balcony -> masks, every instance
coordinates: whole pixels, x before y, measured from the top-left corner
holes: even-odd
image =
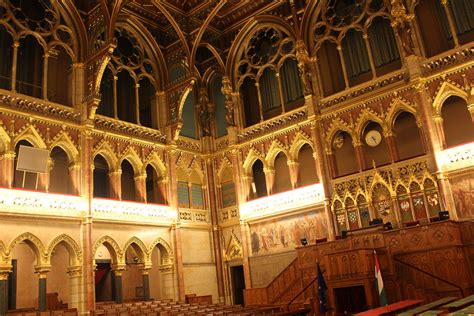
[[[310,207],[314,207],[322,204],[325,198],[322,184],[316,184],[273,195],[253,200],[241,205],[240,208],[241,219],[255,219],[270,216],[272,216]]]
[[[450,171],[457,170],[474,166],[474,142],[473,142],[447,149],[436,153],[436,159],[439,169],[443,171]]]

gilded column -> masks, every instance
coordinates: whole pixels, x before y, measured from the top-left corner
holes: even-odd
[[[223,267],[221,253],[222,255],[221,244],[221,230],[218,224],[218,209],[216,200],[217,198],[215,187],[214,177],[215,173],[213,162],[210,158],[206,158],[207,177],[209,190],[209,204],[211,215],[212,228],[215,260],[216,260],[216,267],[217,281],[219,300],[220,304],[225,302],[224,276],[223,278]]]
[[[330,182],[328,175],[327,169],[324,164],[324,154],[322,142],[320,136],[322,133],[319,126],[318,121],[314,120],[311,125],[311,136],[314,144],[315,150],[313,157],[315,159],[317,175],[321,184],[322,185],[325,199],[324,206],[328,230],[328,240],[335,240],[335,230],[331,208],[329,200],[330,194],[330,190],[329,186]]]
[[[135,85],[135,111],[136,121],[139,126],[140,124],[140,109],[139,104],[140,106],[139,99],[139,91],[140,85],[141,84],[137,83]]]
[[[18,50],[19,45],[20,47],[20,43],[16,41],[15,41],[13,45],[13,53],[12,72],[11,90],[16,92],[16,86],[17,68]]]
[[[146,190],[146,174],[142,174],[134,178],[135,184],[135,191],[136,201],[141,202],[145,202],[147,201]]]
[[[80,193],[80,184],[81,178],[80,180],[81,167],[80,163],[76,162],[74,162],[67,168],[69,169],[71,188],[72,186],[72,194],[77,195],[81,194]]]
[[[122,193],[121,190],[121,176],[122,172],[119,168],[118,170],[114,170],[108,173],[109,177],[110,188],[109,186],[110,191],[109,194],[110,198],[114,199],[121,200]]]
[[[366,169],[364,158],[363,150],[361,142],[353,141],[353,145],[355,152],[356,159],[359,173],[360,172]]]
[[[46,52],[43,57],[44,57],[43,72],[43,78],[42,97],[43,99],[48,100],[48,93],[47,95],[48,87],[48,71],[49,65],[48,67],[49,62],[49,58],[50,56],[49,52]]]
[[[330,150],[326,150],[326,156],[328,163],[329,175],[333,177],[333,178],[337,176],[337,167],[335,159],[335,155],[334,152],[329,149]]]
[[[390,159],[392,163],[398,161],[398,154],[396,145],[393,133],[391,132],[389,132],[384,134]]]
[[[3,154],[1,158],[2,166],[2,170],[4,170],[1,175],[1,180],[2,186],[6,187],[7,188],[12,188],[13,184],[14,176],[14,163],[15,155],[16,155],[14,151],[8,151]]]
[[[267,194],[268,196],[272,194],[274,190],[275,176],[275,172],[274,168],[269,168],[269,167],[263,169],[265,175],[266,185]]]
[[[299,163],[293,160],[288,160],[287,162],[289,169],[290,179],[293,190],[299,186]]]

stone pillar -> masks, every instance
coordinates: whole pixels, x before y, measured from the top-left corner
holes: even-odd
[[[150,300],[150,292],[149,277],[149,273],[150,267],[144,267],[142,270],[143,285],[143,289],[144,299],[146,301]]]
[[[299,163],[293,160],[288,160],[287,165],[288,163],[290,178],[291,184],[293,189],[297,188],[299,185]]]
[[[123,303],[123,297],[122,276],[123,272],[125,269],[125,264],[119,264],[121,265],[116,265],[112,267],[112,271],[114,279],[113,285],[114,287],[113,292],[114,290],[115,296],[115,301],[118,303]]]
[[[353,142],[353,145],[355,153],[358,169],[359,172],[364,171],[366,167],[365,164],[363,151],[362,144],[359,142]]]
[[[8,278],[10,271],[9,267],[8,269],[4,270],[2,269],[0,272],[0,315],[6,315],[6,313],[8,309]]]
[[[185,290],[184,275],[184,271],[182,253],[181,229],[179,222],[178,222],[176,226],[175,224],[172,228],[174,235],[176,250],[176,255],[175,257],[177,270],[178,286],[178,300],[184,302],[185,300]]]
[[[139,104],[140,106],[139,99],[139,91],[140,85],[141,84],[137,83],[135,85],[135,108],[136,122],[139,126],[140,124],[140,111]]]
[[[391,163],[398,161],[398,154],[396,145],[393,133],[390,132],[385,134],[384,135],[386,141],[387,147],[389,154],[389,158],[390,156]]]
[[[163,178],[159,180],[158,181],[158,190],[160,191],[164,201],[163,200],[163,204],[167,204],[169,203],[168,192],[168,182],[167,178]]]
[[[216,264],[216,269],[217,281],[219,300],[220,303],[225,303],[225,293],[224,282],[223,269],[221,243],[221,231],[219,226],[218,217],[218,208],[216,200],[218,197],[216,193],[215,186],[214,178],[215,172],[215,168],[212,159],[207,157],[206,161],[207,175],[207,179],[209,190],[209,207],[211,214],[212,229],[214,249],[214,253]]]
[[[75,308],[79,309],[80,307],[81,295],[81,285],[82,271],[82,267],[80,266],[73,266],[67,268],[67,272],[69,276],[69,285],[70,283],[69,290],[68,308]]]
[[[38,310],[41,312],[46,310],[47,306],[46,307],[47,279],[47,274],[50,270],[50,267],[46,267],[40,266],[35,268],[38,275]]]
[[[337,167],[335,159],[335,155],[333,151],[329,150],[326,151],[326,156],[328,163],[329,175],[334,178],[337,176]]]
[[[80,187],[81,183],[80,182],[81,180],[80,175],[81,171],[81,167],[79,163],[73,163],[73,164],[69,166],[70,181],[72,189],[72,194],[79,195],[80,193]]]
[[[122,193],[121,190],[121,175],[122,171],[120,170],[115,170],[110,172],[109,173],[109,178],[110,190],[109,194],[110,198],[114,199],[121,200]]]
[[[328,240],[334,240],[336,235],[335,230],[332,213],[329,201],[330,193],[330,187],[329,189],[330,180],[328,174],[327,161],[325,166],[323,145],[320,136],[322,133],[319,124],[315,120],[311,127],[311,137],[313,141],[315,147],[315,151],[313,155],[315,159],[317,174],[320,182],[323,187],[324,194],[325,198],[324,208],[327,222],[328,232]]]
[[[83,256],[82,277],[77,276],[84,283],[80,288],[81,292],[78,296],[79,302],[77,303],[79,312],[87,313],[95,310],[95,282],[94,275],[93,256],[92,252],[93,248],[92,239],[92,214],[93,182],[92,138],[91,131],[92,127],[89,123],[85,122],[85,128],[80,136],[82,169],[81,167],[81,181],[79,182],[81,186],[80,192],[81,196],[87,203],[86,214],[82,222],[82,242]]]
[[[50,55],[49,52],[45,52],[44,56],[43,71],[43,78],[42,97],[43,99],[48,100],[47,89],[48,91],[48,79],[49,59]]]
[[[13,45],[13,53],[12,72],[12,76],[11,87],[12,91],[16,91],[16,86],[17,68],[18,50],[19,45],[20,47],[20,43],[16,41],[15,41]]]
[[[12,188],[13,184],[14,176],[14,166],[15,152],[13,151],[9,151],[4,153],[0,160],[2,163],[2,168],[3,172],[0,175],[1,185],[7,188]]]
[[[244,273],[245,285],[245,289],[249,289],[252,288],[249,259],[249,245],[248,241],[249,231],[248,223],[244,222],[246,221],[241,220],[240,223],[242,242],[242,248],[243,256],[242,260]]]
[[[469,111],[471,115],[471,119],[474,125],[474,91],[472,91],[470,95],[468,97],[467,101],[468,111]]]
[[[134,178],[135,184],[135,193],[136,201],[139,202],[145,202],[147,201],[146,182],[146,174],[142,174]]]
[[[267,195],[269,196],[273,193],[274,189],[275,176],[275,172],[274,168],[265,168],[263,169],[265,176],[266,185]]]

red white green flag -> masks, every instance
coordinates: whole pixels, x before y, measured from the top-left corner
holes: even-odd
[[[383,283],[382,276],[381,272],[377,255],[375,250],[374,248],[375,266],[375,286],[378,293],[379,297],[380,306],[385,306],[387,305],[387,301],[385,289]]]

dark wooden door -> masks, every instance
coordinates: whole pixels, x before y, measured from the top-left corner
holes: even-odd
[[[243,305],[244,303],[243,295],[243,291],[245,288],[245,281],[243,267],[242,265],[238,266],[231,267],[231,279],[232,283],[233,301],[234,304],[239,304]]]
[[[367,310],[367,303],[364,286],[360,285],[361,286],[357,286],[338,288],[334,289],[335,298],[336,302],[336,312],[338,313],[351,314],[361,312]]]

